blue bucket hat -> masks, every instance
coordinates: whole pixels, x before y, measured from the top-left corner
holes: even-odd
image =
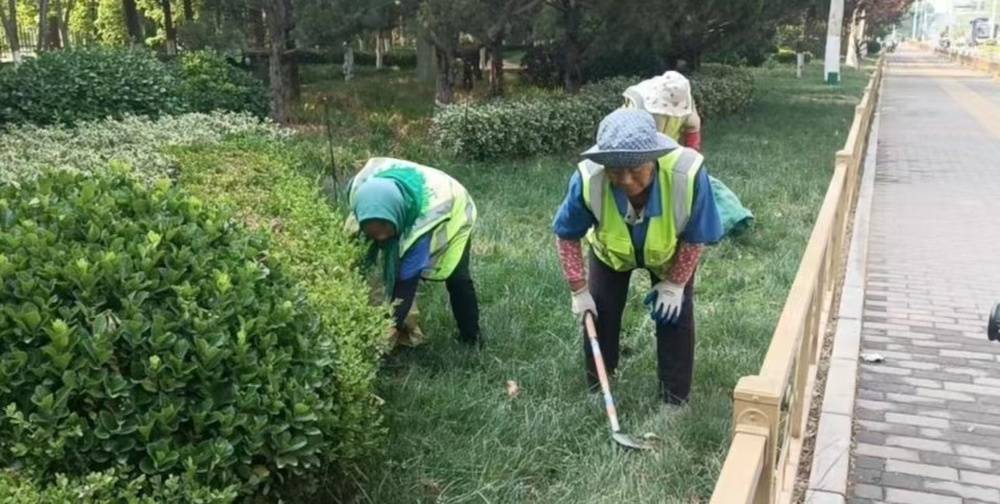
[[[597,134],[597,144],[580,155],[607,168],[632,168],[657,159],[680,146],[675,141],[657,131],[655,120],[652,115],[643,110],[622,108],[608,114],[600,123]]]

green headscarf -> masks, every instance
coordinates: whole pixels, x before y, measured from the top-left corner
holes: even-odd
[[[362,183],[357,190],[353,209],[358,222],[363,226],[367,220],[381,220],[391,223],[397,232],[392,238],[381,243],[373,242],[370,248],[365,262],[368,267],[374,265],[381,249],[383,265],[383,279],[388,297],[391,298],[398,273],[400,258],[400,238],[410,231],[415,222],[427,209],[429,196],[423,174],[409,167],[401,166],[391,168],[378,174]]]

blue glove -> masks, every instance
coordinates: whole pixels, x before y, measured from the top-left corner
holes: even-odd
[[[649,307],[651,319],[661,325],[672,324],[676,323],[680,317],[683,305],[684,297],[684,286],[665,281],[660,281],[654,285],[652,290],[648,293],[644,300],[644,304]]]

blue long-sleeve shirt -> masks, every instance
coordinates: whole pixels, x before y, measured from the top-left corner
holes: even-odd
[[[431,235],[428,233],[417,241],[403,256],[401,259],[399,270],[399,280],[404,281],[411,280],[421,275],[424,269],[428,267],[430,262],[431,242]]]
[[[692,244],[713,244],[722,239],[724,232],[718,210],[715,204],[707,169],[703,166],[695,178],[692,211],[688,222],[679,236],[680,240]],[[591,228],[597,224],[597,220],[584,203],[582,177],[578,171],[574,171],[569,183],[567,194],[556,215],[553,224],[553,230],[559,239],[570,240],[581,240]],[[658,176],[654,176],[642,222],[634,225],[628,225],[633,246],[636,251],[638,265],[643,266],[643,252],[650,218],[662,215],[663,211],[660,193],[661,189]],[[628,212],[629,205],[627,196],[622,190],[612,186],[612,192],[618,211],[624,218]]]

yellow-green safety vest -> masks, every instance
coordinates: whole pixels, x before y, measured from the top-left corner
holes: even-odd
[[[461,258],[468,243],[477,215],[476,206],[465,188],[452,177],[439,170],[408,161],[390,158],[372,158],[353,179],[349,190],[350,204],[354,207],[357,190],[363,182],[376,175],[391,168],[406,168],[415,170],[423,175],[430,199],[427,211],[418,217],[411,229],[400,237],[400,258],[427,233],[431,233],[430,262],[421,277],[427,280],[445,280],[451,275]]]
[[[654,271],[662,271],[672,260],[676,250],[679,235],[689,220],[693,204],[695,180],[704,158],[694,149],[679,147],[658,160],[658,176],[662,211],[661,215],[650,217],[643,251],[644,267]],[[587,239],[595,255],[604,263],[616,271],[623,272],[637,268],[637,259],[631,236],[624,218],[618,210],[609,180],[602,165],[586,160],[577,165],[582,177],[584,203],[598,221],[588,233]]]
[[[669,116],[657,114],[654,114],[654,118],[656,122],[657,130],[667,136],[676,141],[680,141],[680,136],[688,116]]]

